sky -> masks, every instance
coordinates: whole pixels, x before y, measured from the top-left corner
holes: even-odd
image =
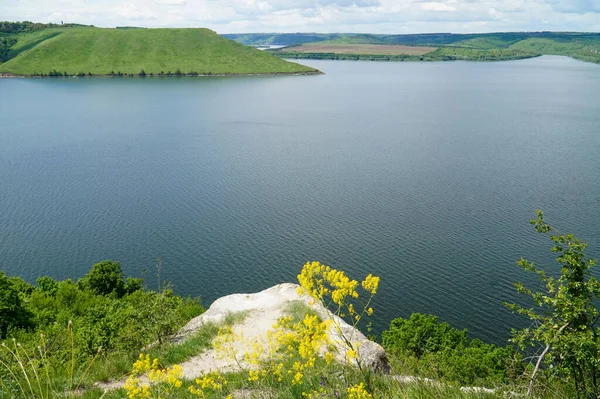
[[[0,20],[17,21],[27,20],[38,22],[73,22],[104,27],[127,26],[158,27],[205,27],[220,33],[272,32],[344,32],[391,34],[447,32],[457,33],[512,31],[577,31],[600,32],[600,0],[124,0],[0,0]]]

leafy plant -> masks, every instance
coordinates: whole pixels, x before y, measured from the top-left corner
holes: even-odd
[[[532,395],[537,375],[542,366],[546,365],[551,373],[558,378],[566,377],[573,385],[578,398],[600,397],[599,367],[600,351],[600,342],[597,323],[600,318],[600,312],[597,301],[600,297],[600,283],[592,274],[592,269],[596,262],[585,255],[587,244],[579,241],[573,234],[563,234],[544,221],[543,211],[538,210],[536,219],[530,220],[537,232],[547,235],[553,243],[551,249],[561,267],[559,277],[553,277],[527,260],[521,259],[517,264],[526,271],[536,273],[543,284],[544,290],[534,291],[519,283],[515,285],[518,292],[531,298],[535,306],[531,307],[511,303],[506,305],[513,311],[528,317],[533,323],[531,327],[514,332],[513,342],[522,347],[542,345],[544,349],[537,358],[528,387],[528,395]]]
[[[123,295],[124,291],[124,276],[120,265],[118,262],[114,262],[107,260],[94,265],[90,271],[79,283],[82,288],[88,289],[98,295],[108,295],[113,294],[119,297]]]
[[[5,339],[10,329],[19,327],[24,328],[31,327],[32,323],[31,318],[31,313],[26,310],[22,303],[19,293],[10,280],[1,270],[0,273],[0,339]]]

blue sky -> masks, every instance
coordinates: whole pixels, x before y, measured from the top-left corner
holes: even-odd
[[[75,22],[105,27],[128,25],[151,27],[206,27],[221,33],[254,32],[342,32],[397,33],[450,32],[536,31],[544,30],[565,31],[600,31],[600,0],[124,0],[0,0],[0,20],[30,20],[40,22]]]

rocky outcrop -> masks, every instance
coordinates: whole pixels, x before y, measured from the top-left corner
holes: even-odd
[[[246,342],[266,341],[267,333],[279,318],[283,316],[290,303],[297,301],[301,301],[316,312],[324,320],[331,318],[335,321],[332,325],[329,333],[334,355],[339,362],[346,362],[345,355],[347,348],[346,340],[350,341],[357,349],[358,358],[361,362],[376,371],[389,373],[389,362],[384,350],[380,345],[367,339],[362,333],[328,310],[321,304],[314,301],[308,296],[299,294],[297,284],[286,283],[280,284],[260,292],[252,294],[234,294],[217,299],[205,313],[193,319],[181,329],[174,339],[177,343],[183,340],[206,323],[222,323],[229,313],[246,312],[246,316],[240,324],[233,327],[236,336],[242,336]],[[245,349],[240,345],[239,350],[242,354]]]
[[[256,366],[244,362],[244,355],[256,343],[268,348],[267,333],[280,318],[287,315],[290,304],[298,301],[302,302],[312,309],[324,320],[331,318],[335,320],[329,332],[332,352],[338,361],[345,362],[345,354],[348,347],[343,336],[355,345],[360,363],[378,372],[389,373],[390,369],[388,359],[382,347],[376,343],[369,340],[359,331],[307,296],[298,294],[298,284],[280,284],[260,292],[251,294],[234,294],[217,299],[205,313],[189,321],[172,339],[172,343],[180,343],[207,323],[220,324],[229,316],[243,311],[244,317],[236,317],[237,322],[231,326],[234,339],[232,346],[233,353],[223,356],[213,347],[179,364],[182,368],[184,378],[192,379],[213,371],[228,372],[239,371],[240,367],[248,370]],[[115,389],[124,387],[125,379],[96,385],[105,390]],[[148,384],[147,377],[141,377],[142,383]],[[357,366],[354,360],[350,365]]]

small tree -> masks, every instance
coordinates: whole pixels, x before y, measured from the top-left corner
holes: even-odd
[[[107,295],[114,294],[119,297],[124,293],[124,283],[123,278],[124,276],[120,265],[118,262],[104,261],[94,265],[90,271],[79,283],[82,288],[91,290],[93,292],[98,295]]]
[[[560,277],[554,278],[525,259],[518,261],[519,266],[538,275],[545,288],[542,292],[535,292],[520,283],[515,284],[517,291],[528,296],[534,301],[535,307],[529,308],[516,304],[505,304],[513,311],[527,316],[534,322],[532,327],[513,332],[513,341],[523,347],[542,344],[544,348],[538,357],[528,386],[528,397],[532,393],[537,373],[544,362],[552,367],[554,373],[559,376],[568,376],[573,383],[578,398],[596,397],[600,395],[598,376],[600,361],[600,342],[596,323],[600,317],[600,312],[596,305],[600,294],[600,282],[591,275],[591,269],[597,262],[586,257],[585,252],[587,244],[581,242],[571,234],[564,235],[543,220],[543,212],[538,210],[536,219],[530,221],[539,233],[548,235],[554,244],[551,251],[557,254],[557,260],[561,265]]]

